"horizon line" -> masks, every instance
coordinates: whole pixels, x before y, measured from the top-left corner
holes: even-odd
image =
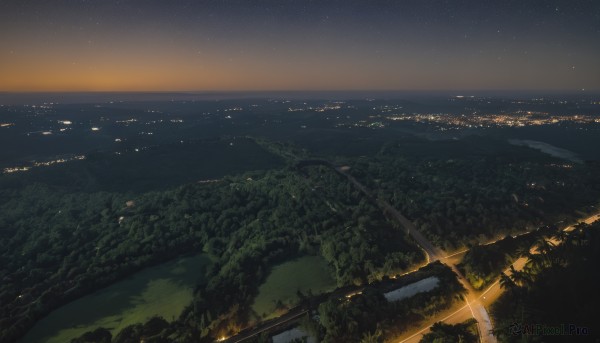
[[[490,88],[482,89],[445,89],[441,88],[439,89],[319,89],[315,90],[303,89],[276,89],[254,90],[246,90],[242,89],[234,90],[221,90],[217,89],[213,90],[34,90],[30,91],[26,90],[0,90],[0,94],[51,94],[74,93],[155,93],[159,94],[172,93],[198,94],[217,93],[266,93],[289,92],[311,92],[316,93],[339,92],[437,92],[550,92],[581,93],[600,92],[600,89],[525,89]]]

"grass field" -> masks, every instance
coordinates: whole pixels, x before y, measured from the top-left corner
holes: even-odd
[[[332,272],[325,260],[318,256],[305,256],[300,258],[280,264],[274,267],[264,283],[259,288],[259,293],[254,302],[252,308],[260,317],[267,318],[274,315],[277,301],[281,301],[285,305],[289,306],[293,305],[298,301],[297,292],[299,290],[305,294],[310,290],[314,294],[321,293],[335,288],[336,282],[332,276]]]
[[[88,296],[83,297],[60,308],[53,312],[36,324],[20,342],[27,343],[43,342],[48,343],[61,343],[68,342],[86,332],[101,327],[109,329],[114,335],[128,325],[144,322],[147,318],[158,315],[170,321],[178,317],[183,308],[192,301],[192,290],[197,283],[202,282],[205,271],[210,261],[204,254],[191,257],[183,258],[141,271],[128,278]]]

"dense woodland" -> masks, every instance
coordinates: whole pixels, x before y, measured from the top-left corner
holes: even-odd
[[[426,144],[416,139],[406,139],[387,144],[376,156],[360,159],[352,164],[351,173],[390,202],[396,208],[414,222],[431,241],[442,248],[451,251],[463,245],[469,245],[525,230],[574,218],[577,210],[586,210],[589,205],[596,204],[600,196],[600,164],[593,162],[578,164],[546,156],[531,149],[513,146],[504,141],[478,137],[469,137],[461,140],[433,142]]]
[[[382,278],[384,274],[400,271],[424,259],[420,251],[386,221],[378,210],[361,196],[345,179],[325,167],[307,167],[300,170],[291,169],[249,173],[238,177],[225,177],[218,182],[194,183],[166,191],[129,195],[105,192],[79,193],[67,192],[39,183],[19,189],[3,190],[1,247],[2,255],[1,321],[3,341],[9,341],[21,334],[48,311],[144,267],[168,260],[178,255],[205,252],[211,255],[215,261],[208,272],[206,285],[198,288],[192,305],[182,314],[177,332],[172,334],[175,340],[189,341],[190,337],[207,337],[236,331],[251,319],[248,308],[271,265],[302,253],[321,254],[335,268],[338,285],[362,283]]]
[[[332,268],[339,286],[366,284],[407,269],[424,260],[421,251],[346,179],[325,166],[297,166],[289,162],[307,156],[304,150],[285,144],[271,144],[266,140],[254,140],[258,145],[288,161],[288,167],[219,177],[160,190],[147,191],[144,184],[134,186],[134,192],[105,187],[94,179],[108,161],[102,156],[90,159],[84,173],[80,173],[83,164],[72,163],[47,169],[47,178],[3,176],[0,192],[0,263],[1,342],[9,342],[20,336],[49,311],[144,268],[187,254],[208,253],[214,261],[205,278],[205,283],[197,286],[193,301],[176,321],[169,323],[160,318],[134,325],[111,337],[101,329],[86,334],[105,341],[120,342],[140,340],[166,342],[210,341],[215,337],[232,334],[256,322],[261,316],[249,310],[251,303],[272,266],[303,254],[322,255]],[[529,149],[494,140],[473,137],[464,140],[438,143],[412,139],[385,144],[378,154],[370,157],[347,157],[337,161],[349,164],[354,175],[414,221],[435,244],[449,250],[460,246],[572,217],[576,211],[596,202],[599,194],[599,165],[589,162],[580,165],[544,156]],[[379,332],[393,334],[391,327],[401,330],[404,325],[448,306],[459,290],[450,288],[447,293],[432,297],[427,293],[399,303],[419,302],[419,306],[385,305],[374,322],[360,327],[351,326],[361,318],[320,321],[319,330],[325,340],[336,341],[348,331],[371,338]],[[481,266],[482,257],[474,256],[463,265],[485,283],[492,279],[494,266]],[[355,299],[361,311],[380,304],[380,295],[368,293]],[[334,299],[323,307],[324,318],[345,306]],[[163,168],[155,173],[148,167],[146,180],[158,180],[169,172]],[[499,266],[507,262],[506,258],[486,250],[483,255],[490,253]],[[261,155],[268,167],[277,166],[280,162],[266,155]],[[126,187],[133,174],[120,179],[120,186]],[[61,181],[53,185],[52,176]]]
[[[506,290],[500,298],[492,307],[491,313],[496,324],[496,335],[501,342],[596,342],[600,337],[597,312],[600,302],[597,292],[600,287],[600,281],[597,264],[600,259],[600,221],[590,225],[582,223],[572,232],[557,232],[555,236],[561,243],[554,244],[547,240],[539,240],[537,253],[523,252],[531,260],[522,271],[514,271],[510,276],[502,275],[500,283]],[[551,334],[535,331],[537,325],[551,329],[565,324],[566,332],[558,331]],[[574,325],[573,332],[568,325]]]

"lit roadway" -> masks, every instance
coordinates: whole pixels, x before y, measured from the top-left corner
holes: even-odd
[[[337,171],[344,176],[368,197],[375,200],[382,210],[398,222],[426,253],[429,263],[439,260],[451,268],[457,275],[459,281],[467,291],[465,298],[466,305],[447,318],[441,319],[449,319],[461,314],[460,318],[464,317],[464,311],[467,315],[466,319],[472,317],[476,319],[481,343],[496,343],[497,341],[493,334],[493,327],[487,311],[471,285],[453,263],[446,262],[442,261],[446,254],[437,248],[422,235],[410,220],[405,217],[385,200],[374,196],[373,193],[342,168],[336,168]],[[428,328],[417,333],[412,337],[417,341],[421,339],[420,334],[428,329]],[[410,340],[403,340],[407,342]]]
[[[456,267],[455,262],[451,257],[464,253],[469,249],[448,255],[429,242],[417,229],[412,222],[405,217],[386,201],[373,195],[371,191],[352,176],[346,172],[345,168],[337,168],[327,161],[315,160],[319,164],[326,165],[332,168],[345,177],[356,187],[369,198],[377,203],[381,209],[399,223],[424,251],[427,257],[427,264],[438,260],[451,268],[458,277],[459,281],[467,291],[464,298],[466,303],[442,312],[430,320],[428,324],[418,329],[405,333],[398,338],[397,343],[418,343],[423,335],[427,333],[435,322],[444,322],[450,324],[456,324],[472,318],[476,319],[481,343],[496,343],[497,339],[493,335],[493,325],[484,305],[488,306],[500,296],[503,290],[500,286],[498,280],[491,285],[484,292],[476,292],[471,285]],[[271,325],[246,333],[237,335],[228,339],[222,339],[218,341],[240,342],[298,317],[299,313],[288,313],[277,320]],[[521,270],[528,262],[527,258],[520,257],[511,266],[516,270]],[[583,220],[584,223],[590,224],[600,219],[600,212]],[[573,225],[563,229],[568,232],[574,229]],[[510,267],[503,272],[510,276]],[[495,244],[495,240],[484,245]],[[307,311],[302,311],[299,315],[303,315]],[[525,232],[514,237],[529,233]],[[559,243],[551,239],[554,244]]]
[[[477,319],[481,342],[497,342],[492,333],[493,327],[488,314],[485,308],[476,295],[476,292],[468,281],[457,268],[455,264],[446,259],[443,252],[428,241],[417,229],[412,222],[411,222],[388,203],[384,200],[377,198],[377,202],[384,210],[387,213],[397,220],[407,232],[427,254],[429,264],[438,260],[452,269],[454,273],[458,276],[458,280],[467,291],[465,298],[465,304],[462,312],[467,313],[467,319],[471,317]]]
[[[432,319],[426,326],[422,327],[416,331],[412,331],[403,335],[398,339],[397,343],[415,343],[419,342],[423,334],[427,333],[435,322],[441,321],[450,324],[454,324],[462,322],[474,316],[479,321],[476,317],[477,313],[474,313],[474,300],[469,301],[471,306],[465,305],[460,307],[456,307],[450,310],[444,312]],[[494,302],[502,294],[503,290],[499,284],[499,280],[497,280],[484,291],[478,294],[474,299],[477,303],[488,306]],[[504,270],[504,274],[511,275],[511,267],[518,271],[524,268],[528,261],[526,257],[520,257],[510,266]],[[582,220],[585,224],[590,224],[600,219],[600,214],[596,213]],[[575,227],[569,226],[564,229],[564,231],[572,231]],[[560,244],[554,239],[549,240],[554,244]],[[463,253],[466,251],[462,251],[458,253]]]
[[[431,323],[415,332],[407,333],[400,338],[398,343],[419,342],[423,334],[428,332],[433,323],[441,321],[451,324],[459,323],[471,318],[476,319],[481,343],[496,343],[497,339],[493,336],[493,326],[488,313],[484,305],[490,305],[499,297],[502,291],[498,281],[494,282],[489,288],[482,292],[477,292],[457,268],[453,260],[448,258],[467,251],[459,252],[449,256],[432,244],[421,234],[413,223],[404,216],[385,200],[377,197],[365,186],[348,173],[346,167],[334,168],[337,172],[344,176],[354,185],[369,198],[375,201],[383,211],[397,221],[425,252],[429,263],[439,260],[455,272],[459,281],[467,291],[465,298],[465,305],[443,312],[434,318]],[[516,270],[521,270],[527,262],[527,258],[519,258],[511,266]],[[588,224],[600,219],[600,214],[594,214],[583,221]],[[510,267],[503,271],[510,276]],[[570,226],[563,230],[569,231],[574,228]],[[496,240],[486,244],[494,244]],[[550,241],[555,244],[555,240]]]

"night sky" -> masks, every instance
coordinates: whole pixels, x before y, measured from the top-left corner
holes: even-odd
[[[236,1],[132,1],[0,0],[0,91],[136,91],[225,90],[562,90],[583,92],[600,90],[600,1],[537,1],[533,0],[463,1],[351,1],[252,0]]]

